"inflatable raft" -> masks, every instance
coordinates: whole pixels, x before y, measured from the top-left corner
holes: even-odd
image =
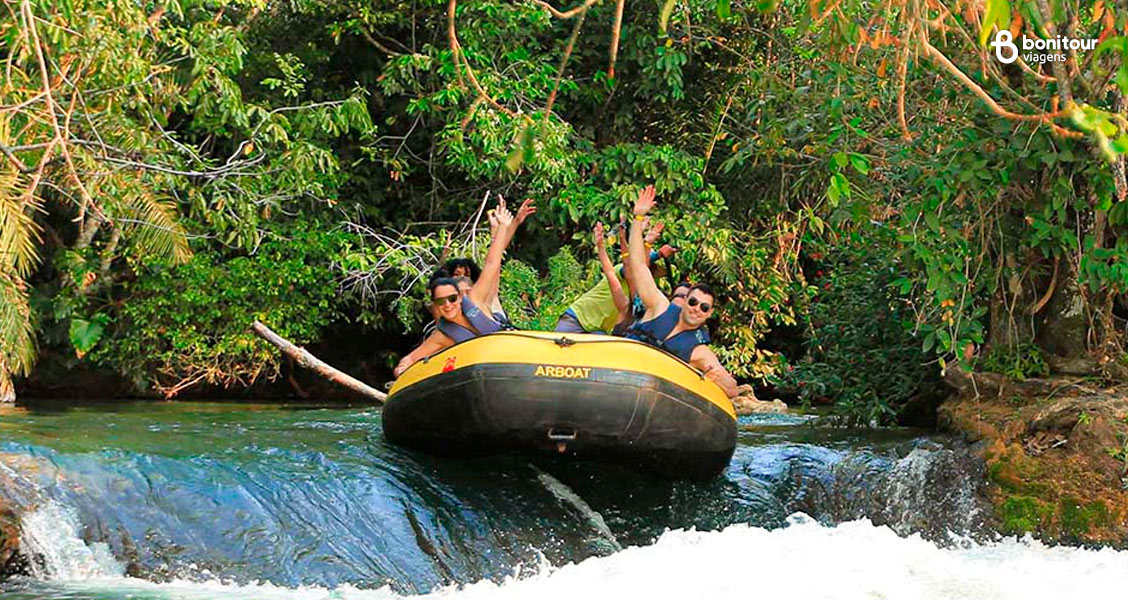
[[[615,462],[673,478],[710,478],[721,472],[730,461],[736,442],[736,418],[733,405],[721,388],[684,361],[641,342],[603,335],[509,331],[478,337],[453,346],[411,366],[393,385],[383,412],[383,430],[388,441],[434,453],[456,455],[533,451]]]

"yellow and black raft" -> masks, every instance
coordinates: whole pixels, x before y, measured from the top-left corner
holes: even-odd
[[[708,478],[716,475],[728,465],[736,444],[736,417],[732,403],[720,388],[687,363],[645,343],[603,335],[521,331],[506,331],[474,338],[448,348],[410,367],[392,386],[383,413],[383,430],[388,441],[439,454],[452,455],[536,451],[614,462],[674,478]]]

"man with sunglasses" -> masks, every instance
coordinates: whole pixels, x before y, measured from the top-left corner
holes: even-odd
[[[626,337],[650,344],[677,356],[703,372],[732,398],[738,396],[737,382],[724,368],[708,346],[710,339],[705,324],[715,305],[715,295],[707,284],[700,283],[689,288],[684,305],[680,308],[661,292],[646,265],[646,252],[643,235],[648,213],[655,204],[655,189],[651,184],[640,192],[633,211],[635,216],[631,226],[628,259],[635,274],[636,292],[646,307],[646,313],[628,329]]]

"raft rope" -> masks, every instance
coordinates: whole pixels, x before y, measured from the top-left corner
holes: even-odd
[[[660,351],[694,371],[703,381],[705,378],[705,372],[698,369],[691,364],[683,360],[679,357],[669,352],[664,348],[640,341],[622,337],[614,337],[608,336],[610,339],[599,339],[579,340],[565,336],[561,336],[557,338],[545,338],[540,336],[527,334],[518,330],[512,331],[497,332],[507,335],[539,340],[544,341],[551,341],[563,349],[574,345],[585,344],[617,343],[626,342],[641,344],[654,348]]]

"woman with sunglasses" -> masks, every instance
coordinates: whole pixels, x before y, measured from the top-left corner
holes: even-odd
[[[635,218],[631,225],[628,258],[635,276],[636,291],[646,308],[645,314],[629,328],[626,337],[647,343],[671,353],[703,372],[732,398],[738,395],[737,382],[724,368],[708,345],[710,340],[705,324],[715,305],[715,295],[708,285],[700,283],[689,288],[683,307],[679,307],[661,292],[646,265],[646,252],[643,235],[648,213],[655,204],[655,191],[652,185],[641,190],[634,207]]]
[[[418,347],[402,359],[392,373],[398,378],[406,369],[416,362],[454,344],[474,337],[499,331],[503,326],[493,318],[488,309],[499,280],[502,258],[519,225],[537,210],[530,199],[524,200],[515,217],[506,207],[504,199],[500,199],[495,213],[499,224],[487,254],[485,264],[478,278],[466,293],[460,293],[458,280],[448,277],[440,277],[432,280],[428,286],[430,297],[439,319],[438,331],[434,332]]]

